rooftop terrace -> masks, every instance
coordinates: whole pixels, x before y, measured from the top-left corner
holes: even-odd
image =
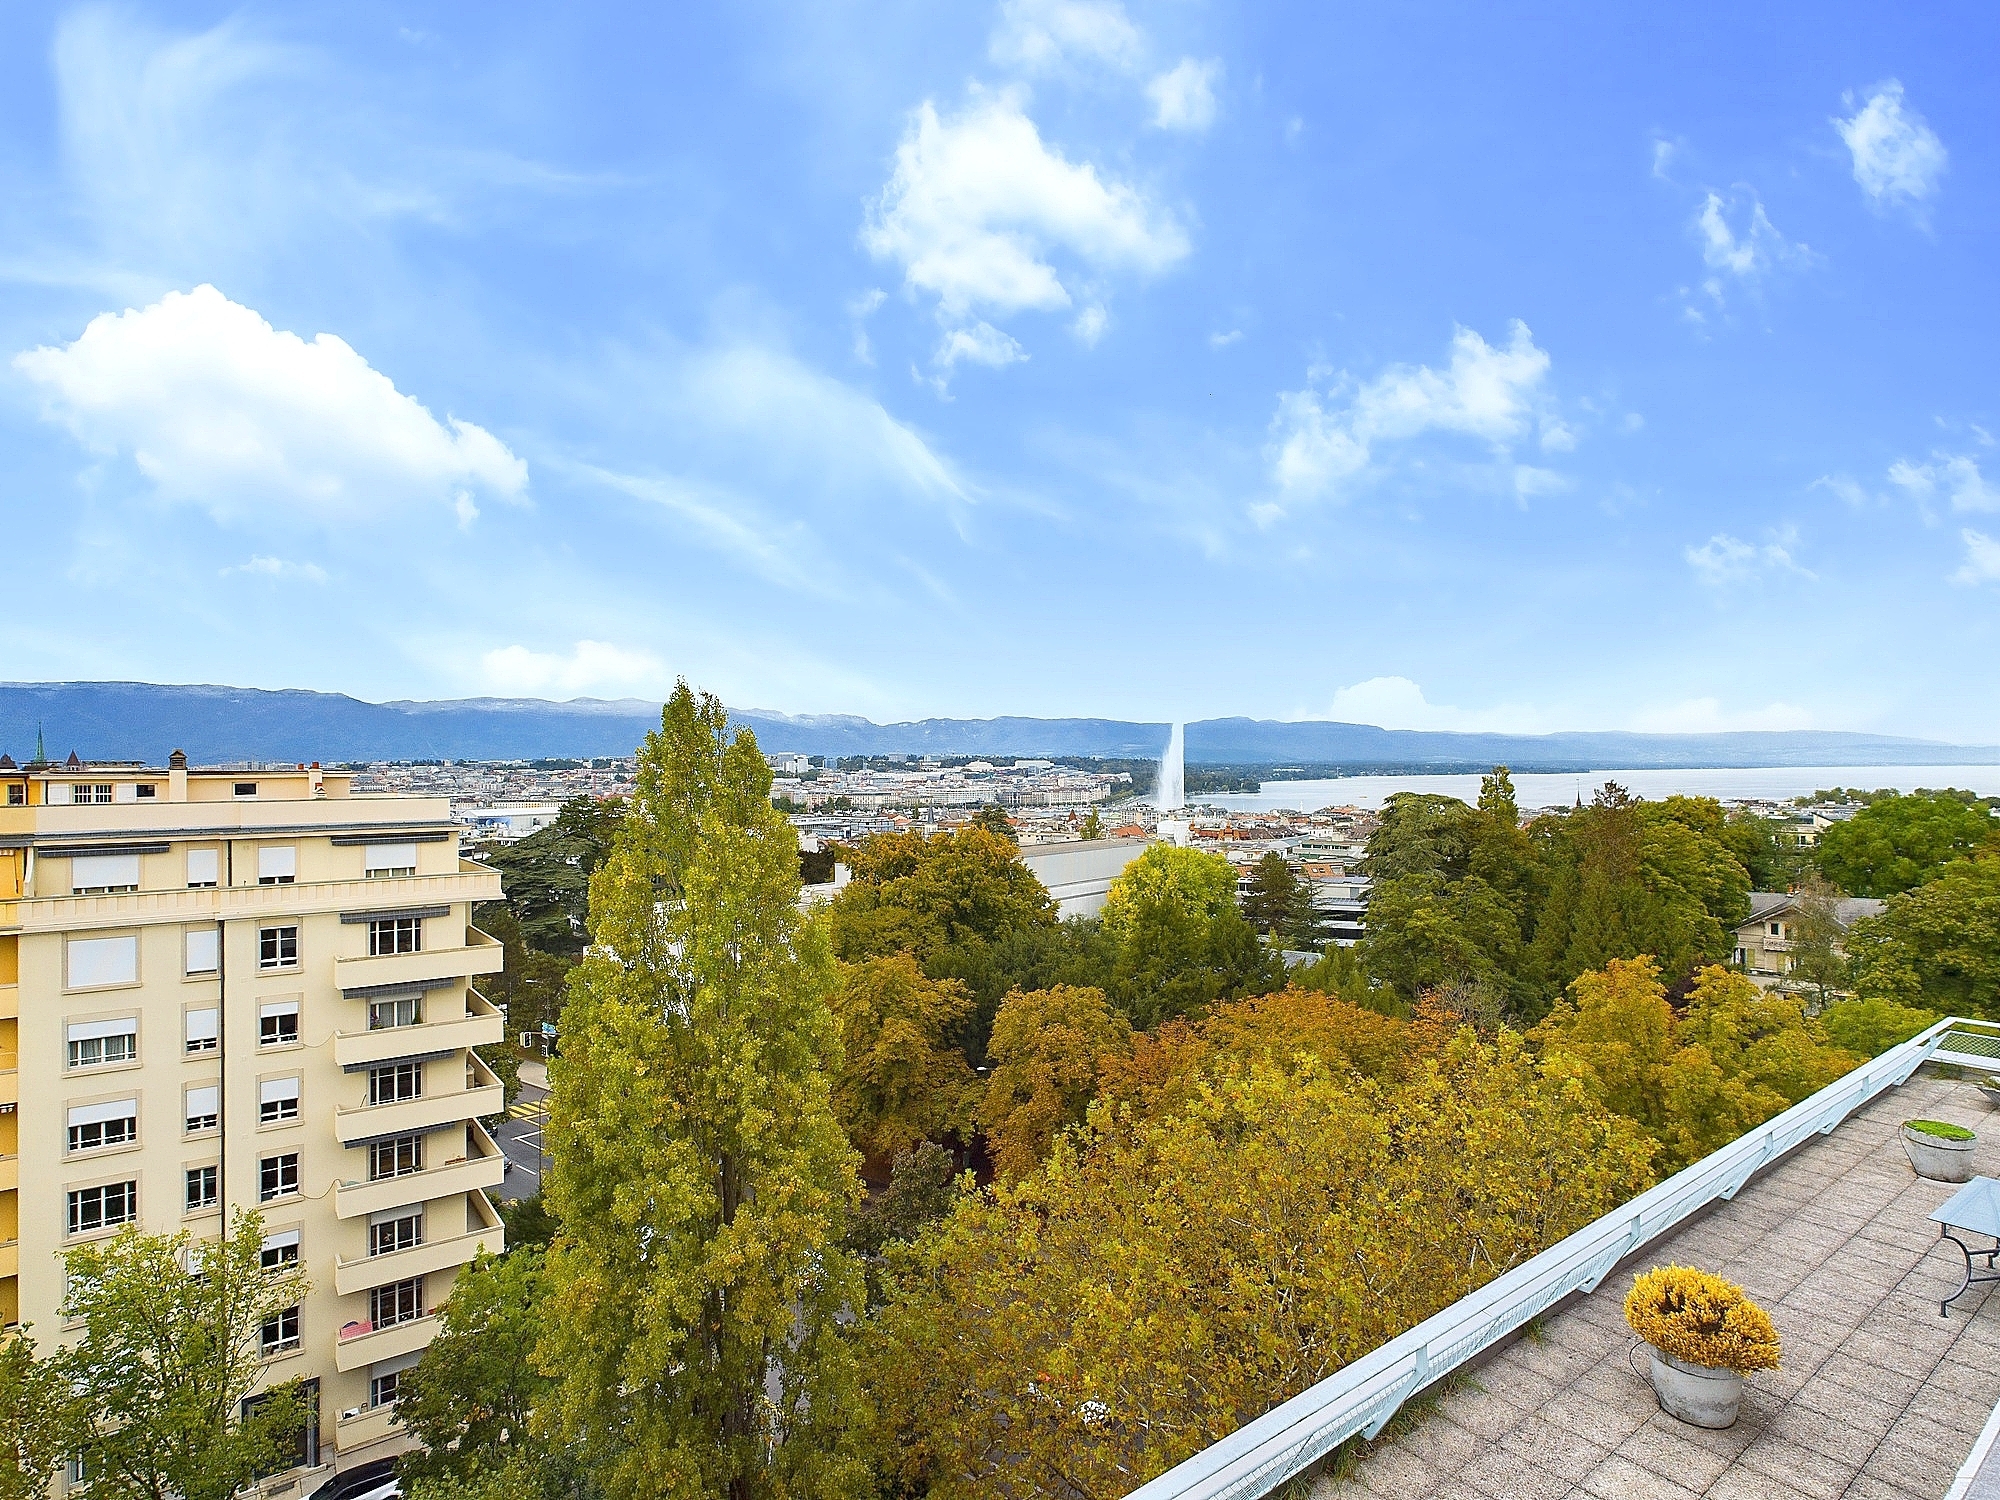
[[[1935,1118],[1983,1129],[1974,1171],[2000,1178],[2000,1122],[1975,1086],[1921,1074],[1875,1099],[1828,1135],[1811,1139],[1742,1189],[1623,1261],[1594,1292],[1559,1304],[1525,1334],[1468,1367],[1435,1406],[1377,1441],[1348,1477],[1319,1479],[1313,1500],[1544,1500],[1571,1495],[1610,1500],[1784,1500],[1792,1496],[1938,1500],[1945,1495],[2000,1398],[2000,1303],[1975,1286],[1940,1319],[1938,1302],[1959,1287],[1965,1262],[1926,1217],[1958,1189],[1915,1177],[1897,1139],[1902,1119]],[[1783,1341],[1783,1369],[1750,1377],[1735,1427],[1706,1432],[1660,1412],[1621,1309],[1634,1273],[1669,1263],[1698,1265],[1740,1283],[1769,1310]],[[1983,1472],[1969,1494],[2000,1496],[2000,1481]]]

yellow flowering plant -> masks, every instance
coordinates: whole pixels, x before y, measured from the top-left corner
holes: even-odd
[[[1640,1337],[1660,1350],[1686,1362],[1745,1374],[1779,1366],[1780,1342],[1769,1316],[1739,1287],[1709,1273],[1693,1268],[1669,1265],[1637,1276],[1625,1304],[1625,1319]]]

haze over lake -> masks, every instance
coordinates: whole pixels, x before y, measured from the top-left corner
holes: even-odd
[[[1835,786],[1872,789],[1963,788],[1982,796],[2000,795],[2000,765],[1927,766],[1641,769],[1551,773],[1516,773],[1513,778],[1519,806],[1524,809],[1572,803],[1580,793],[1585,801],[1607,780],[1615,781],[1634,794],[1654,801],[1675,794],[1709,796],[1721,799],[1788,799]],[[1327,806],[1377,808],[1397,792],[1441,793],[1475,803],[1481,782],[1479,774],[1437,774],[1433,775],[1362,775],[1329,779],[1264,782],[1258,794],[1195,794],[1194,803],[1240,811],[1287,809],[1312,810]]]

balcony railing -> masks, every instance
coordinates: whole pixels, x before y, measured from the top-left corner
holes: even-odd
[[[296,916],[352,910],[481,902],[500,899],[501,889],[498,873],[477,868],[447,875],[143,891],[104,895],[46,896],[11,903],[14,923],[24,932],[135,925],[164,921],[208,921],[249,917]]]
[[[470,1198],[473,1209],[487,1221],[481,1228],[461,1234],[427,1242],[387,1254],[336,1259],[335,1291],[347,1296],[375,1286],[470,1263],[482,1249],[497,1255],[505,1249],[505,1230],[482,1192]]]
[[[2000,1056],[2000,1026],[1950,1017],[1844,1076],[1836,1082],[1439,1312],[1132,1492],[1127,1500],[1247,1500],[1265,1495],[1353,1436],[1376,1437],[1408,1399],[1511,1334],[1570,1293],[1592,1291],[1622,1259],[1716,1200],[1733,1198],[1752,1176],[1816,1134],[1827,1134],[1854,1112],[1931,1060],[1990,1070]]]
[[[500,1011],[476,991],[467,991],[466,1013],[416,1025],[334,1032],[334,1052],[336,1063],[349,1070],[408,1056],[495,1044],[503,1039],[505,1020]]]
[[[380,1137],[433,1130],[450,1123],[473,1120],[498,1113],[504,1108],[504,1090],[498,1078],[476,1054],[467,1054],[467,1086],[458,1087],[457,1064],[449,1059],[431,1065],[427,1071],[444,1085],[419,1097],[389,1103],[338,1108],[335,1112],[336,1134],[345,1146]]]
[[[336,1370],[346,1373],[378,1361],[416,1352],[426,1347],[437,1331],[437,1319],[434,1312],[412,1320],[379,1328],[371,1328],[365,1323],[345,1325],[356,1330],[351,1333],[344,1330],[336,1337],[335,1354]]]
[[[501,971],[504,965],[504,946],[475,927],[467,930],[467,944],[462,947],[442,947],[413,953],[337,959],[334,964],[336,985],[344,991],[463,978]]]
[[[337,1218],[348,1219],[470,1191],[500,1186],[505,1175],[506,1159],[490,1136],[479,1124],[470,1125],[473,1151],[418,1172],[381,1180],[341,1182],[335,1189],[334,1201]]]

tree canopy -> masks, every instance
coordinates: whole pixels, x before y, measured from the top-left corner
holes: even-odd
[[[1097,989],[1060,986],[1048,990],[1008,993],[996,1017],[990,1051],[994,1066],[980,1106],[980,1122],[987,1132],[995,1166],[1003,1176],[1019,1177],[1039,1166],[1060,1130],[1081,1122],[1107,1060],[1130,1049],[1132,1028]]]
[[[1274,987],[1280,965],[1263,947],[1237,905],[1235,868],[1218,854],[1154,843],[1111,884],[1102,919],[1103,933],[1116,948],[1111,993],[1135,1025],[1150,1026],[1173,1016],[1191,1014],[1214,1001]]]
[[[1845,939],[1855,988],[1860,995],[1954,1014],[2000,1018],[2000,857],[1952,861],[1924,885],[1890,896],[1883,913],[1854,922]]]
[[[833,1105],[853,1144],[865,1156],[885,1163],[921,1142],[951,1132],[969,1132],[978,1084],[962,1054],[946,1040],[948,1031],[971,1009],[971,998],[959,980],[929,980],[908,953],[847,964],[831,1001],[843,1045],[842,1063],[833,1083]]]
[[[2000,824],[1992,817],[1991,800],[1982,801],[1965,792],[1920,790],[1908,795],[1892,794],[1875,799],[1850,818],[1826,829],[1818,842],[1817,863],[1828,879],[1851,895],[1886,897],[1913,889],[1939,876],[1949,864],[1983,849],[2000,852]]]

